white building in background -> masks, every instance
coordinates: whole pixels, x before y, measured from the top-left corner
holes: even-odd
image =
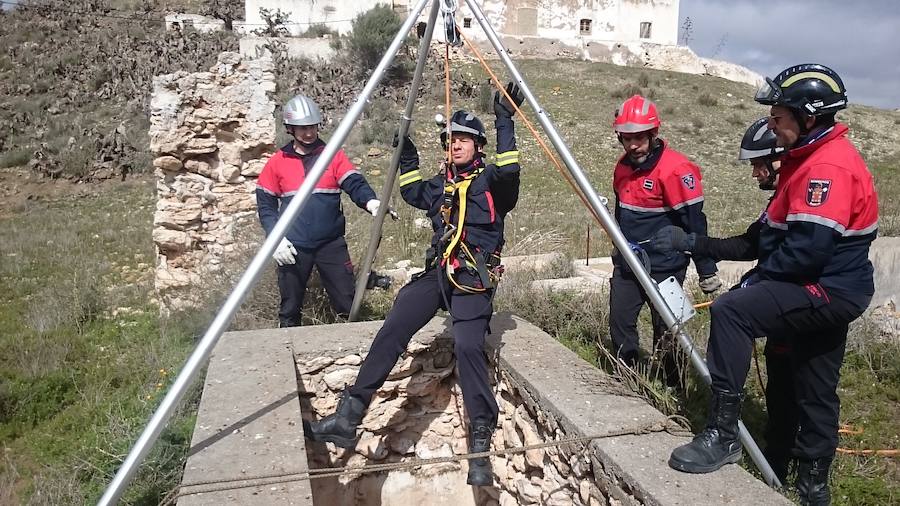
[[[260,13],[260,7],[273,12],[278,9],[287,14],[290,21],[286,26],[291,35],[296,36],[304,32],[312,25],[322,24],[343,35],[351,31],[351,21],[360,14],[369,10],[378,5],[389,5],[402,14],[407,12],[408,0],[249,0],[245,0],[245,22],[234,24],[247,34],[265,25]]]
[[[567,43],[598,41],[624,42],[628,43],[641,42],[673,46],[677,44],[679,16],[679,0],[485,0],[478,2],[495,30],[505,36],[554,40]],[[465,28],[472,28],[472,35],[478,37],[482,31],[464,2],[460,1],[456,20]]]
[[[563,42],[589,41],[646,42],[663,45],[675,45],[678,39],[679,0],[479,0],[479,4],[496,30],[502,35],[557,40]],[[389,5],[399,13],[405,14],[414,0],[245,0],[245,17],[244,30],[248,32],[264,24],[260,14],[260,8],[287,13],[291,24],[286,26],[292,35],[298,35],[314,24],[323,24],[342,34],[351,31],[351,21],[358,15],[380,4]],[[463,28],[474,28],[470,33],[477,38],[482,33],[464,1],[460,0],[456,18]],[[422,21],[428,18],[428,7],[421,16]],[[441,37],[442,30],[436,30],[436,36]]]
[[[220,31],[224,29],[224,21],[214,18],[195,14],[179,13],[172,13],[165,16],[165,25],[167,30],[182,30],[189,27],[193,28],[201,32],[207,32]]]

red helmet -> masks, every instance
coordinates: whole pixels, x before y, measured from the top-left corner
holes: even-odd
[[[615,119],[613,124],[614,130],[618,133],[637,133],[660,128],[660,121],[656,106],[654,102],[639,95],[635,95],[624,101],[620,107],[615,111]]]

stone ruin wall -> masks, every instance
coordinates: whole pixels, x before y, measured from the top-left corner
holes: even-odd
[[[216,65],[207,72],[191,73],[180,71],[154,78],[151,102],[150,148],[153,155],[158,197],[154,218],[152,237],[157,251],[155,287],[162,312],[192,308],[202,301],[196,287],[209,284],[209,277],[221,272],[228,255],[236,253],[236,225],[247,220],[255,220],[255,182],[267,159],[275,150],[274,94],[276,87],[271,59],[243,59],[236,53],[221,53]]]
[[[390,497],[392,504],[406,503],[451,504],[470,504],[507,506],[536,504],[589,506],[630,504],[634,501],[602,472],[601,465],[582,446],[568,445],[492,457],[492,466],[499,486],[474,488],[465,484],[466,463],[453,462],[379,474],[352,475],[312,481],[313,497],[354,497],[355,504],[381,504],[381,497]],[[309,445],[306,450],[311,469],[327,467],[355,467],[466,454],[468,449],[462,396],[456,378],[452,338],[439,338],[430,344],[413,341],[373,400],[361,425],[361,435],[355,450],[345,450],[330,444]],[[518,386],[505,371],[499,370],[494,362],[492,379],[500,408],[499,422],[492,441],[492,450],[533,444],[568,437],[557,419],[544,411],[528,392]],[[314,410],[316,420],[333,412],[342,389],[355,379],[364,355],[354,353],[339,357],[315,355],[297,356],[298,381],[303,411],[307,418]],[[598,488],[597,483],[614,490],[612,496]]]

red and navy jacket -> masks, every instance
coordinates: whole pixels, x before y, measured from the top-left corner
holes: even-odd
[[[626,155],[622,156],[615,167],[613,185],[616,200],[615,217],[628,242],[639,246],[647,241],[658,231],[666,226],[673,225],[700,236],[707,236],[707,221],[702,209],[704,200],[701,173],[698,167],[682,154],[672,149],[662,139],[651,152],[647,160],[638,166],[632,165]],[[676,272],[687,266],[689,259],[683,252],[657,252],[648,250],[652,273]],[[718,272],[715,263],[711,258],[695,254],[694,261],[700,277],[708,277]],[[629,269],[620,255],[613,255],[613,262],[618,268]]]
[[[350,162],[343,150],[338,150],[329,166],[317,183],[304,208],[288,229],[286,237],[297,248],[314,249],[345,234],[345,220],[342,210],[340,193],[343,188],[358,207],[365,208],[365,203],[377,197],[366,180]],[[256,195],[259,219],[267,235],[271,232],[280,216],[304,181],[306,174],[314,165],[326,145],[320,138],[308,154],[298,154],[290,141],[267,161],[257,181]]]
[[[847,296],[859,295],[871,297],[874,293],[873,268],[869,258],[869,247],[877,235],[878,203],[873,178],[860,154],[847,137],[848,127],[839,123],[815,137],[813,142],[790,150],[783,158],[775,194],[767,209],[759,234],[759,248],[757,272],[760,278],[792,282],[808,286],[819,284],[828,291]]]
[[[515,206],[519,197],[520,175],[519,154],[516,148],[513,123],[510,118],[498,117],[495,122],[497,134],[497,153],[495,163],[487,165],[481,157],[475,159],[469,166],[455,169],[456,174],[437,174],[429,179],[423,179],[419,170],[417,155],[401,158],[399,179],[401,195],[408,204],[425,211],[432,222],[433,231],[432,247],[436,248],[445,231],[441,211],[446,183],[456,176],[467,176],[480,171],[468,188],[466,198],[466,211],[462,241],[482,254],[500,253],[504,242],[504,218]],[[458,223],[459,203],[454,201],[450,223]]]

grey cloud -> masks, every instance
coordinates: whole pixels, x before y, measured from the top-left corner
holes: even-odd
[[[681,0],[680,18],[691,17],[693,24],[691,46],[701,56],[711,56],[724,36],[726,41],[715,57],[743,65],[764,75],[773,76],[782,69],[794,64],[812,62],[825,64],[836,70],[845,81],[851,101],[888,108],[900,108],[900,57],[897,29],[900,24],[900,2],[885,0],[859,2],[855,5],[835,0],[798,0],[761,2],[750,0]]]

